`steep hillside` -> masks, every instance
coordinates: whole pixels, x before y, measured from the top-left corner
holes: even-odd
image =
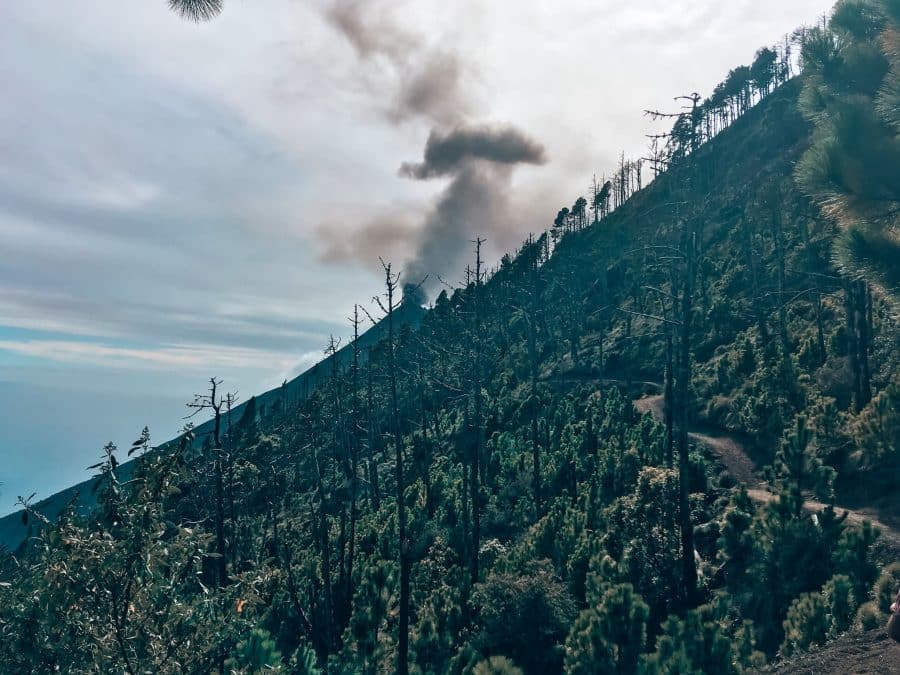
[[[44,526],[20,555],[0,558],[0,663],[10,672],[247,672],[596,673],[744,672],[818,646],[857,624],[870,629],[883,620],[900,568],[881,566],[872,554],[878,535],[863,519],[844,516],[833,505],[865,495],[891,508],[886,472],[900,467],[890,436],[896,422],[898,328],[883,302],[858,280],[841,278],[830,262],[835,226],[795,188],[793,169],[810,144],[810,127],[796,108],[802,81],[792,79],[712,138],[670,158],[667,171],[601,220],[528,241],[487,279],[475,261],[470,286],[440,295],[418,323],[391,305],[371,350],[351,344],[338,368],[322,368],[304,395],[260,398],[269,412],[224,430],[222,448],[177,442],[143,454],[126,474],[110,456],[99,469],[96,509],[89,517],[69,509],[56,524],[29,510]],[[662,395],[660,410],[645,395]],[[388,297],[399,291],[388,274]]]

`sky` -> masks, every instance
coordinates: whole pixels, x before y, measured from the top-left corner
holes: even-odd
[[[353,303],[367,304],[378,290],[381,257],[433,293],[437,279],[460,280],[475,236],[485,236],[491,260],[549,226],[558,209],[587,193],[592,176],[613,170],[620,152],[635,158],[645,152],[645,134],[661,130],[641,114],[644,109],[672,109],[674,96],[697,91],[707,95],[729,69],[751,61],[757,48],[776,43],[795,27],[815,22],[831,5],[821,0],[453,0],[226,0],[224,12],[210,23],[194,24],[169,11],[165,0],[58,0],[0,4],[0,422],[0,515],[13,510],[17,495],[44,497],[82,479],[110,439],[126,448],[147,424],[156,443],[170,439],[184,423],[185,405],[213,374],[244,400],[317,362],[331,334],[346,339]]]

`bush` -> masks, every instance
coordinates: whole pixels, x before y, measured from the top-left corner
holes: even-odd
[[[277,650],[275,642],[267,631],[261,628],[255,628],[246,639],[239,642],[234,656],[226,661],[227,672],[233,672],[253,674],[264,672],[283,672],[282,665],[282,654]]]
[[[824,644],[828,639],[832,639],[849,629],[853,621],[856,603],[850,578],[845,575],[834,575],[824,586],[821,593],[805,593],[798,597],[790,606],[784,623],[785,637],[781,651],[788,656],[795,653],[808,651],[811,646]]]
[[[875,583],[872,592],[872,599],[886,622],[890,610],[890,606],[893,602],[900,587],[900,562],[896,562],[885,567]]]
[[[485,656],[514,654],[519,665],[527,673],[557,672],[561,669],[563,655],[561,644],[576,613],[575,602],[563,584],[553,573],[549,563],[537,564],[526,575],[492,574],[484,583],[477,585],[472,598],[480,630],[471,645]]]
[[[570,675],[599,675],[607,673],[630,674],[635,673],[646,642],[646,625],[650,610],[630,584],[620,584],[606,589],[597,606],[583,611],[572,628],[565,645],[565,672]]]
[[[826,584],[823,590],[824,600],[829,623],[828,638],[834,638],[848,630],[852,623],[857,605],[850,578],[845,575],[835,575]]]
[[[856,616],[854,626],[859,630],[866,631],[874,629],[883,625],[886,619],[879,610],[877,604],[873,601],[869,601],[860,606]]]
[[[746,661],[746,665],[760,662],[760,655],[755,648],[755,640],[751,626],[747,623],[742,625],[734,646],[731,638],[723,627],[722,604],[712,603],[687,612],[683,620],[671,615],[663,625],[663,631],[657,641],[655,652],[647,656],[644,661],[644,672],[648,675],[675,675],[681,673],[715,673],[719,675],[735,675],[739,670],[738,663]]]
[[[523,675],[523,671],[514,664],[511,660],[504,656],[493,656],[488,659],[480,662],[474,667],[473,675]]]
[[[787,617],[784,622],[785,637],[781,649],[782,653],[786,656],[807,651],[811,646],[824,644],[829,631],[829,624],[826,607],[822,593],[804,593],[793,601],[788,610]]]

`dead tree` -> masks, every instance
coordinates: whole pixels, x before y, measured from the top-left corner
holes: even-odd
[[[781,349],[782,371],[785,377],[789,377],[792,370],[790,355],[792,351],[788,329],[787,306],[786,254],[782,219],[780,190],[776,184],[768,195],[776,259],[779,336]],[[784,382],[785,390],[793,389],[793,381]]]
[[[693,528],[690,509],[689,462],[690,441],[689,426],[691,404],[690,387],[692,376],[692,331],[694,307],[694,290],[696,271],[696,233],[685,222],[680,246],[659,245],[644,247],[641,251],[654,253],[665,252],[658,260],[669,265],[671,292],[655,287],[646,287],[662,297],[663,310],[660,316],[620,307],[619,311],[660,322],[664,326],[666,346],[664,410],[666,430],[666,459],[668,467],[673,465],[673,447],[678,449],[679,500],[678,509],[681,546],[683,599],[686,606],[696,605],[697,568],[694,553]],[[665,299],[671,303],[671,317],[666,308]]]
[[[337,601],[334,597],[335,593],[331,591],[330,598],[333,621],[339,625],[338,632],[349,617],[349,604],[345,596],[348,587],[347,582],[346,553],[348,545],[347,536],[348,509],[350,501],[346,491],[353,477],[351,443],[348,428],[347,416],[344,410],[343,380],[338,361],[340,342],[331,335],[325,353],[331,363],[330,389],[331,399],[331,409],[330,420],[333,426],[331,435],[333,463],[332,468],[339,464],[343,474],[343,480],[339,483],[337,503],[340,509],[338,541],[337,543],[338,559]],[[321,506],[325,512],[325,503]]]
[[[374,352],[371,346],[367,349],[366,370],[366,410],[367,432],[367,465],[369,481],[369,500],[372,510],[376,512],[380,509],[381,495],[378,468],[378,460],[376,454],[378,444],[376,430],[373,369],[374,365]]]
[[[526,301],[522,309],[522,313],[526,326],[526,330],[530,391],[529,400],[530,432],[532,451],[532,485],[535,517],[540,518],[543,503],[542,488],[541,445],[539,434],[539,414],[540,410],[538,386],[538,372],[540,357],[538,349],[538,330],[540,318],[541,304],[539,288],[539,270],[537,257],[532,243],[532,250],[527,250],[526,293]]]
[[[476,260],[473,295],[473,328],[472,387],[474,419],[473,426],[476,437],[472,452],[470,481],[472,497],[472,539],[470,568],[472,585],[478,582],[481,518],[481,490],[479,481],[484,442],[482,385],[481,376],[483,367],[482,360],[482,331],[481,300],[482,283],[484,276],[482,272],[481,246],[486,240],[477,237],[474,242],[476,249]]]
[[[696,270],[696,234],[691,230],[686,232],[684,248],[685,263],[681,294],[679,350],[678,359],[678,376],[676,380],[676,401],[679,459],[679,515],[682,550],[682,580],[687,606],[694,606],[696,599],[697,569],[694,555],[693,528],[690,510],[689,477],[689,439],[690,383],[692,376],[691,351],[691,339],[693,308],[694,282]]]
[[[351,613],[354,590],[353,581],[353,567],[355,558],[356,530],[358,515],[358,502],[360,429],[359,420],[361,415],[359,389],[359,360],[360,356],[359,337],[360,318],[358,305],[354,305],[354,311],[351,323],[353,330],[351,371],[350,376],[351,389],[350,402],[351,406],[350,415],[350,432],[349,437],[350,449],[350,527],[346,571],[346,587],[344,591],[345,607],[343,612],[348,619]]]
[[[848,358],[853,379],[853,404],[858,413],[871,399],[871,380],[869,358],[873,328],[872,295],[867,281],[860,279],[854,279],[846,282],[845,301],[847,346]]]
[[[316,478],[317,494],[319,502],[318,514],[313,506],[313,511],[315,526],[318,535],[317,539],[319,544],[325,600],[323,639],[326,655],[332,650],[333,643],[334,600],[331,573],[331,549],[328,520],[327,516],[329,509],[329,497],[326,490],[317,452],[313,444],[313,456]]]
[[[670,146],[669,159],[676,157],[683,157],[689,153],[693,154],[698,149],[700,142],[700,136],[697,132],[701,119],[699,104],[702,97],[696,92],[689,95],[675,96],[674,101],[689,101],[690,105],[684,106],[682,112],[670,113],[654,110],[645,110],[644,113],[654,121],[665,119],[675,119],[672,133],[650,136],[651,140],[666,138]],[[651,155],[651,162],[654,166],[654,170],[659,171],[659,166]],[[684,147],[686,141],[689,147]]]
[[[410,590],[411,548],[407,530],[407,517],[405,499],[405,487],[404,464],[397,385],[396,342],[396,333],[394,323],[394,311],[401,306],[401,301],[395,299],[399,290],[400,275],[392,272],[391,265],[381,260],[385,278],[385,293],[383,297],[376,296],[374,300],[381,310],[387,325],[388,376],[391,413],[391,427],[396,456],[395,461],[396,490],[400,576],[399,627],[397,658],[397,675],[408,675]]]
[[[227,392],[224,401],[226,413],[226,420],[227,430],[226,434],[227,442],[227,448],[225,456],[225,477],[231,535],[229,539],[230,558],[233,569],[239,568],[237,548],[238,535],[237,530],[237,511],[235,505],[234,455],[235,451],[233,435],[232,412],[238,400],[236,392]]]
[[[827,359],[827,354],[824,325],[822,295],[822,291],[819,276],[816,272],[818,266],[814,252],[812,239],[809,227],[809,221],[804,218],[801,222],[801,234],[804,244],[806,271],[810,278],[812,283],[813,305],[816,324],[817,348],[817,365],[824,365]]]
[[[213,465],[215,498],[214,515],[216,555],[216,585],[220,587],[224,586],[227,580],[227,557],[225,530],[225,503],[223,468],[223,452],[221,440],[221,432],[222,412],[226,402],[218,390],[223,381],[214,377],[209,379],[210,385],[209,394],[195,394],[194,401],[186,405],[193,410],[185,419],[191,418],[205,410],[210,410],[213,414],[213,426],[212,435],[214,458]],[[234,401],[229,393],[229,400]]]

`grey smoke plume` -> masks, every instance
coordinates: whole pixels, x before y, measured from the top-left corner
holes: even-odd
[[[463,85],[466,74],[457,54],[443,50],[431,48],[416,36],[405,31],[393,22],[384,4],[378,0],[336,0],[327,8],[325,17],[352,45],[360,58],[366,61],[381,62],[393,82],[394,92],[386,112],[392,122],[397,123],[416,118],[424,118],[435,124],[448,125],[461,122],[471,112],[472,102]]]
[[[347,219],[326,221],[319,224],[316,229],[320,247],[317,257],[320,261],[331,264],[361,263],[371,270],[377,273],[381,271],[381,265],[378,258],[378,252],[389,250],[393,253],[407,258],[414,254],[419,229],[417,220],[421,218],[421,213],[414,214],[396,211],[387,211],[365,220],[356,226],[348,225]]]
[[[468,116],[473,107],[470,98],[463,87],[465,72],[456,54],[439,51],[435,51],[427,54],[421,62],[408,66],[401,82],[393,107],[389,112],[390,118],[396,123],[416,117],[423,117],[441,125],[457,124]]]
[[[546,161],[544,146],[512,126],[473,125],[468,122],[473,108],[469,74],[457,54],[426,45],[422,40],[399,27],[390,17],[387,3],[377,0],[334,0],[326,12],[326,19],[351,43],[360,59],[382,67],[384,76],[395,85],[387,115],[394,124],[410,119],[424,119],[433,125],[420,163],[404,163],[399,170],[400,175],[416,180],[444,177],[451,179],[419,226],[411,232],[408,224],[377,218],[357,231],[361,244],[349,246],[334,237],[327,237],[326,260],[342,261],[372,257],[372,252],[401,242],[409,253],[403,276],[409,294],[427,277],[428,281],[416,290],[417,302],[437,289],[441,278],[457,281],[469,258],[474,237],[486,237],[496,252],[516,243],[521,232],[510,212],[509,196],[514,168],[521,164],[540,165]]]
[[[424,153],[424,161],[417,164],[407,163],[401,164],[400,175],[420,180],[452,174],[466,162],[473,159],[484,160],[500,164],[512,165],[521,163],[542,164],[545,160],[543,146],[511,126],[492,127],[487,125],[470,127],[458,127],[447,133],[436,129],[432,130],[427,141]]]
[[[471,249],[471,241],[477,236],[501,240],[494,243],[504,243],[511,226],[508,204],[513,168],[519,164],[541,164],[546,161],[544,147],[518,130],[509,126],[498,127],[479,126],[475,127],[459,127],[449,132],[432,131],[426,145],[423,162],[416,164],[403,163],[399,172],[403,175],[418,180],[451,175],[452,181],[441,194],[420,230],[417,252],[405,265],[404,276],[409,283],[416,283],[428,276],[425,291],[435,290],[441,278],[458,273],[464,266]]]
[[[420,47],[420,40],[399,28],[373,0],[336,0],[326,9],[325,17],[338,31],[344,35],[356,50],[360,57],[367,58],[381,54],[396,62],[404,60],[406,54]]]

